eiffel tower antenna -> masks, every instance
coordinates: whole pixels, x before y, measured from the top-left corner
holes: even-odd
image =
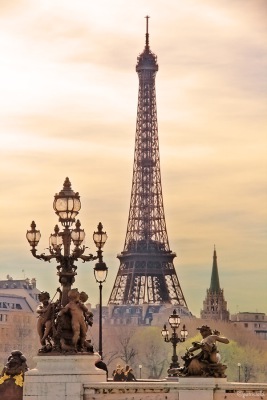
[[[144,17],[146,18],[146,45],[145,43],[146,48],[149,48],[149,35],[148,26],[148,22],[150,17],[148,16]]]

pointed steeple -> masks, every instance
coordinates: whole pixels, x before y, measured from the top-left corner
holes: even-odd
[[[215,245],[214,246],[213,261],[211,279],[210,287],[207,291],[206,297],[203,303],[203,309],[200,314],[202,319],[211,319],[218,320],[229,321],[229,312],[227,309],[227,303],[224,298],[224,291],[220,287],[219,276],[217,262],[217,257]]]
[[[212,270],[210,287],[210,291],[214,293],[219,293],[220,291],[219,275],[218,270],[217,261],[217,257],[215,245],[214,244],[213,262]]]

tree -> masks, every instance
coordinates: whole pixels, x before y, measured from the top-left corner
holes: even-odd
[[[168,351],[164,344],[161,334],[161,330],[157,327],[143,327],[135,338],[136,345],[138,346],[139,352],[139,359],[146,369],[147,371],[148,378],[153,379],[159,379],[162,375],[164,370],[167,369],[168,362],[167,359],[167,353]]]
[[[117,329],[116,341],[115,344],[119,358],[125,362],[125,364],[133,363],[134,359],[138,353],[137,349],[134,343],[133,338],[135,334],[135,331],[132,326],[124,326],[123,329]]]

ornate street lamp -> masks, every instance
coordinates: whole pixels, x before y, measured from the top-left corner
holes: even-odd
[[[106,279],[108,271],[108,267],[106,265],[103,261],[102,254],[102,249],[107,239],[107,235],[106,232],[103,232],[103,227],[101,223],[99,223],[97,232],[94,232],[93,239],[98,249],[97,251],[98,257],[99,262],[96,263],[94,269],[94,275],[97,283],[99,283],[99,296],[100,300],[99,315],[99,354],[102,360],[103,359],[102,336],[102,283],[104,283]]]
[[[172,361],[168,370],[169,376],[178,376],[178,372],[174,370],[179,368],[178,357],[176,351],[177,343],[185,341],[188,335],[188,331],[187,331],[184,323],[183,328],[180,332],[180,336],[182,337],[179,337],[176,331],[179,328],[180,324],[180,318],[178,314],[176,312],[174,309],[173,314],[170,315],[168,320],[173,332],[170,338],[169,336],[169,332],[167,328],[165,323],[164,326],[161,332],[163,338],[165,342],[171,342],[173,347],[173,350]]]
[[[34,257],[41,260],[50,262],[51,259],[55,259],[58,263],[57,267],[59,280],[62,286],[62,292],[60,302],[63,307],[68,303],[68,294],[72,285],[75,281],[76,269],[74,262],[80,259],[84,262],[96,260],[100,261],[96,265],[95,270],[103,268],[102,248],[107,238],[106,232],[102,232],[102,224],[99,223],[97,232],[94,232],[93,238],[97,248],[97,256],[91,254],[87,255],[84,254],[86,247],[82,244],[85,237],[85,232],[81,228],[81,224],[79,220],[76,221],[75,228],[71,229],[81,208],[81,205],[79,193],[72,191],[71,184],[69,178],[66,178],[62,190],[54,196],[53,208],[58,216],[63,228],[62,232],[57,224],[53,232],[50,236],[49,254],[37,254],[37,248],[41,235],[40,231],[36,229],[36,225],[34,220],[31,225],[31,229],[26,232],[26,237],[31,247],[31,252]]]

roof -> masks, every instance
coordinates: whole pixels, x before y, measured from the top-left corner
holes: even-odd
[[[7,280],[0,280],[0,297],[7,297],[15,299],[20,298],[24,299],[23,304],[23,309],[33,312],[35,312],[36,308],[39,303],[38,295],[40,292],[40,290],[36,288],[36,281],[34,278],[31,280],[27,278],[20,280],[13,280],[9,275]],[[13,309],[11,308],[9,311]],[[22,302],[21,305],[22,307]]]
[[[13,312],[23,311],[26,312],[35,312],[36,306],[35,304],[35,308],[32,308],[25,297],[25,296],[14,295],[5,293],[6,294],[0,293],[0,312],[4,311]]]

